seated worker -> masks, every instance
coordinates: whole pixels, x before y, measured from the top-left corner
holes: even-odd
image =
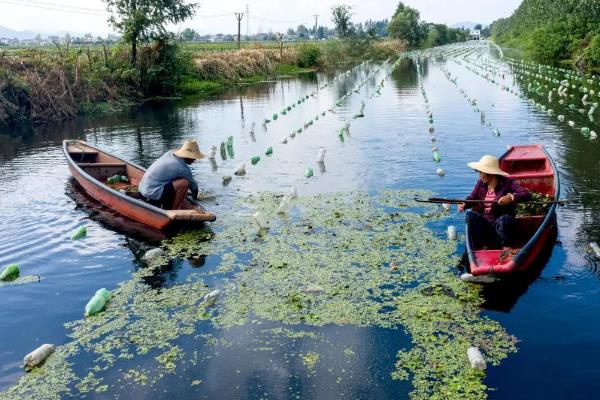
[[[189,190],[192,194],[195,199],[198,193],[198,186],[193,177],[189,166],[196,160],[202,159],[206,156],[200,152],[197,142],[194,140],[186,140],[180,149],[168,151],[151,165],[145,173],[139,185],[139,192],[149,203],[167,210],[176,210],[180,208]]]
[[[515,225],[516,203],[529,201],[531,197],[530,193],[513,180],[508,178],[508,174],[500,169],[498,159],[490,155],[484,155],[479,162],[473,162],[466,164],[471,168],[479,172],[479,179],[472,192],[465,200],[478,200],[491,201],[484,203],[460,203],[457,209],[461,212],[468,208],[473,208],[467,212],[465,219],[473,240],[473,244],[476,248],[501,246],[505,250],[509,250],[514,241],[515,231]]]

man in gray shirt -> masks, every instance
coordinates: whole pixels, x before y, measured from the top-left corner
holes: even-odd
[[[191,170],[189,166],[196,160],[204,158],[204,154],[200,152],[197,142],[194,140],[186,140],[180,149],[168,151],[151,165],[145,173],[139,185],[139,192],[148,202],[158,207],[169,210],[173,209],[176,210],[180,208],[189,189],[195,198],[198,193],[198,186],[192,175]]]

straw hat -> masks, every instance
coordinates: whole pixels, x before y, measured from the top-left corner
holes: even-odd
[[[205,156],[200,150],[196,140],[186,140],[180,148],[172,152],[177,156],[183,158],[194,159],[198,160],[204,158]]]
[[[501,170],[499,166],[499,160],[495,157],[491,155],[485,155],[477,162],[471,162],[466,164],[471,168],[480,172],[493,175],[509,176],[509,174]]]

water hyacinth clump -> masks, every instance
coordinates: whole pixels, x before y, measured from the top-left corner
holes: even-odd
[[[385,191],[376,196],[361,192],[325,194],[295,199],[293,212],[281,216],[276,214],[283,196],[265,192],[239,201],[238,212],[223,216],[213,225],[214,231],[189,231],[163,242],[162,247],[171,260],[209,256],[219,260],[213,268],[195,270],[184,282],[156,288],[150,282],[164,266],[150,266],[138,269],[130,280],[111,290],[111,300],[104,312],[92,318],[68,324],[71,341],[60,346],[38,373],[26,375],[5,394],[7,398],[60,398],[67,394],[77,397],[84,393],[119,392],[122,384],[152,387],[165,377],[178,375],[220,355],[222,350],[232,345],[218,335],[237,329],[252,337],[251,343],[260,343],[254,350],[272,357],[273,343],[304,338],[304,348],[293,356],[309,375],[320,369],[336,369],[337,359],[330,360],[318,350],[324,344],[322,327],[334,325],[351,329],[402,329],[413,342],[397,354],[397,365],[389,365],[390,379],[411,380],[413,389],[411,398],[483,399],[488,388],[482,383],[484,372],[471,370],[465,353],[473,346],[480,348],[489,365],[496,365],[515,349],[515,340],[496,322],[482,315],[479,307],[482,301],[479,287],[461,282],[456,271],[456,242],[448,241],[428,227],[448,217],[440,208],[416,203],[413,198],[433,195],[422,191]],[[251,216],[257,212],[270,219],[270,230],[258,233]],[[73,368],[73,356],[84,354],[90,365],[83,371]],[[192,352],[177,344],[183,337],[198,344]],[[219,296],[210,303],[203,299],[218,288]],[[356,357],[353,348],[344,348],[342,357]],[[106,378],[115,374],[120,380]],[[203,333],[209,326],[212,334]]]

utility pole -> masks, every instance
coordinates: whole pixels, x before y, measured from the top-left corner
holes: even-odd
[[[317,37],[318,23],[318,19],[319,15],[317,14],[312,15],[315,17],[315,27],[314,31],[315,35],[315,39]]]
[[[238,49],[241,49],[241,21],[243,17],[244,13],[234,13],[236,18],[238,22],[238,35],[237,39]]]

